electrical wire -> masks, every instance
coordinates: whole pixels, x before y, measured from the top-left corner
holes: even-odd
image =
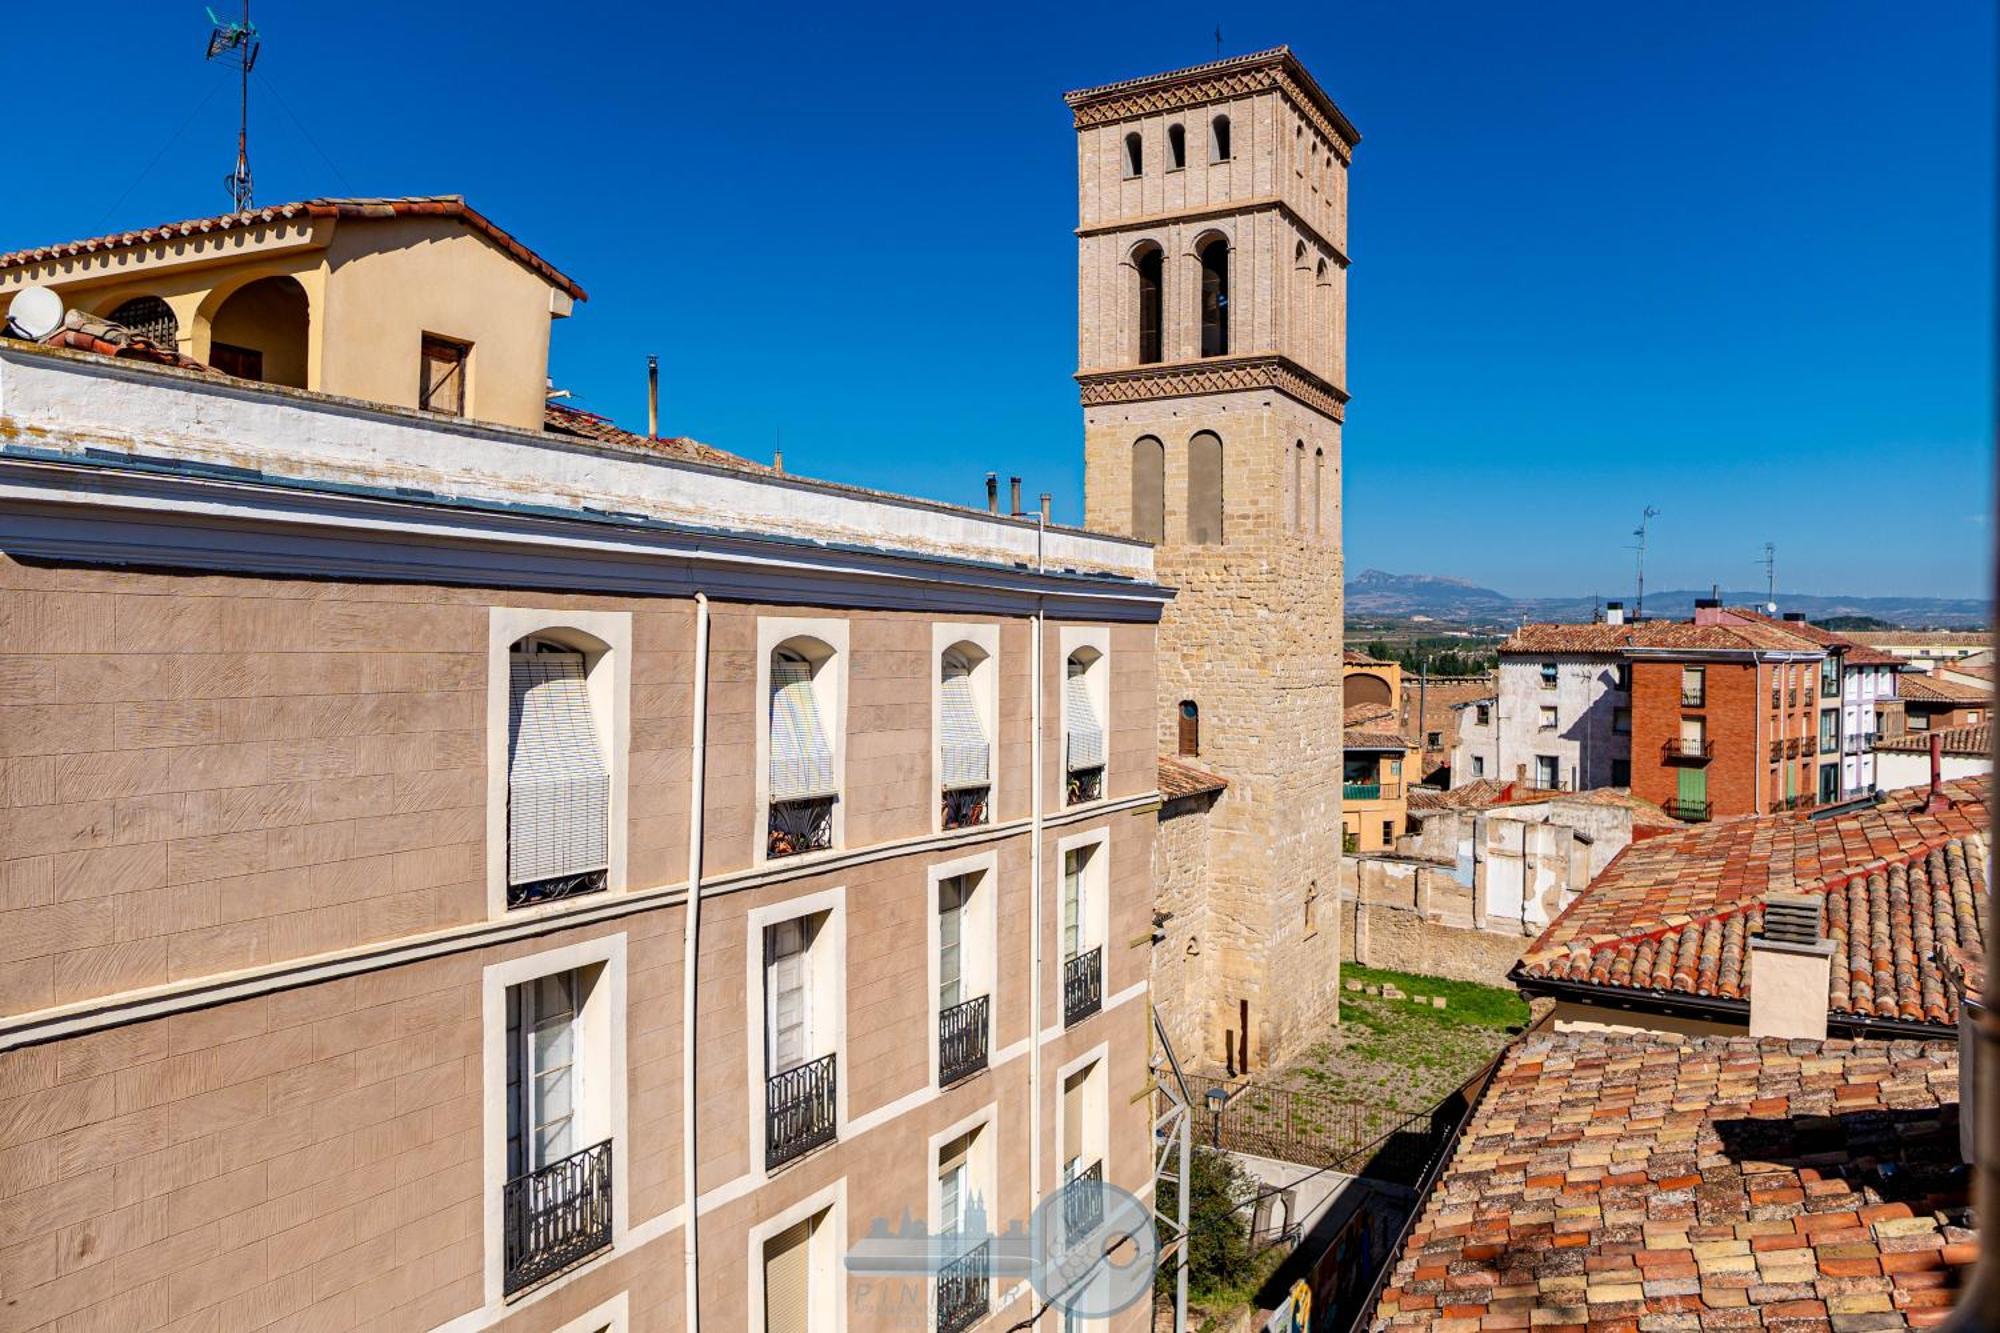
[[[338,165],[314,137],[305,123],[290,106],[276,84],[263,76],[261,72],[253,71],[253,77],[257,79],[260,88],[268,90],[294,125],[331,170],[344,191],[350,195],[359,194],[341,171]]]
[[[219,81],[211,84],[209,90],[197,102],[177,129],[163,141],[154,156],[110,206],[93,230],[102,233],[135,189],[160,162],[171,148],[184,134],[222,85]]]

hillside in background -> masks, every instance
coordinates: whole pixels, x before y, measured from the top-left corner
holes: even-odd
[[[1397,574],[1369,568],[1348,581],[1346,588],[1348,619],[1424,617],[1467,625],[1511,625],[1523,620],[1573,622],[1589,620],[1599,604],[1589,596],[1519,598],[1463,580],[1434,575]],[[1952,628],[1980,626],[1990,623],[1991,607],[1985,600],[1920,596],[1849,597],[1779,591],[1777,602],[1780,612],[1802,612],[1815,623],[1833,617],[1865,617],[1894,626]],[[1696,598],[1710,595],[1709,589],[1648,591],[1644,610],[1651,617],[1688,618]],[[1767,599],[1761,590],[1738,590],[1721,592],[1726,605],[1759,605]],[[1630,609],[1631,593],[1614,590],[1608,595],[1623,596]]]

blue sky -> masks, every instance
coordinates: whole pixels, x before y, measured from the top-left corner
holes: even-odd
[[[1059,518],[1081,514],[1080,414],[1074,391],[1075,161],[1063,90],[1214,58],[1217,21],[1229,54],[1289,41],[1364,133],[1352,177],[1346,525],[1348,567],[1457,575],[1522,595],[1612,591],[1630,579],[1629,534],[1644,503],[1656,505],[1649,584],[1759,586],[1762,542],[1777,543],[1781,586],[1806,592],[1983,594],[1990,530],[1995,8],[1982,1],[1504,5],[1435,0],[1324,5],[867,7],[319,4],[264,0],[253,11],[268,43],[253,86],[253,162],[262,203],[325,194],[460,193],[583,282],[592,299],[558,329],[553,373],[587,405],[642,426],[644,354],[662,356],[666,428],[764,458],[781,435],[792,471],[972,502],[988,469],[1055,493]],[[200,58],[206,23],[199,4],[123,1],[92,21],[92,56],[66,111],[15,117],[0,249],[218,211],[233,150],[234,85]],[[16,51],[69,49],[74,18],[46,4],[9,17]]]

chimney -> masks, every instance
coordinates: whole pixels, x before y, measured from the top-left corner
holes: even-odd
[[[1717,597],[1697,598],[1694,603],[1694,614],[1693,623],[1700,625],[1714,625],[1723,623],[1722,606],[1721,600]]]
[[[1750,997],[1749,1036],[1825,1041],[1833,942],[1822,938],[1820,896],[1772,893],[1765,899],[1763,932],[1750,938]]]
[[[1929,769],[1930,773],[1928,797],[1923,808],[1924,813],[1937,814],[1951,809],[1953,805],[1942,790],[1942,735],[1934,730],[1929,736]]]
[[[1051,521],[1052,509],[1052,494],[1045,492],[1040,494],[1039,498],[1040,514],[1042,521],[1045,525]]]
[[[1020,517],[1022,513],[1021,504],[1021,477],[1014,476],[1009,478],[1010,490],[1010,517]]]
[[[1783,622],[1802,624],[1806,622],[1807,618],[1805,614],[1801,612],[1785,612],[1782,617]]]
[[[658,438],[658,355],[647,355],[647,373],[648,387],[647,391],[648,429],[647,433],[649,438]]]
[[[986,492],[988,513],[993,514],[998,514],[998,474],[989,471],[986,475]]]
[[[1604,613],[1604,623],[1613,626],[1620,626],[1627,623],[1623,601],[1610,601],[1605,604]]]

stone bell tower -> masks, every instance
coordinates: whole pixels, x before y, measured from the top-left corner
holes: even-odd
[[[1160,749],[1227,781],[1229,787],[1203,810],[1172,800],[1163,811],[1156,872],[1165,940],[1155,945],[1154,992],[1184,1060],[1257,1069],[1302,1047],[1336,1017],[1340,959],[1342,558],[1340,530],[1340,433],[1344,410],[1347,181],[1357,131],[1287,47],[1068,94],[1079,145],[1079,373],[1085,424],[1088,525],[1156,542],[1158,579],[1179,590],[1159,629]]]

